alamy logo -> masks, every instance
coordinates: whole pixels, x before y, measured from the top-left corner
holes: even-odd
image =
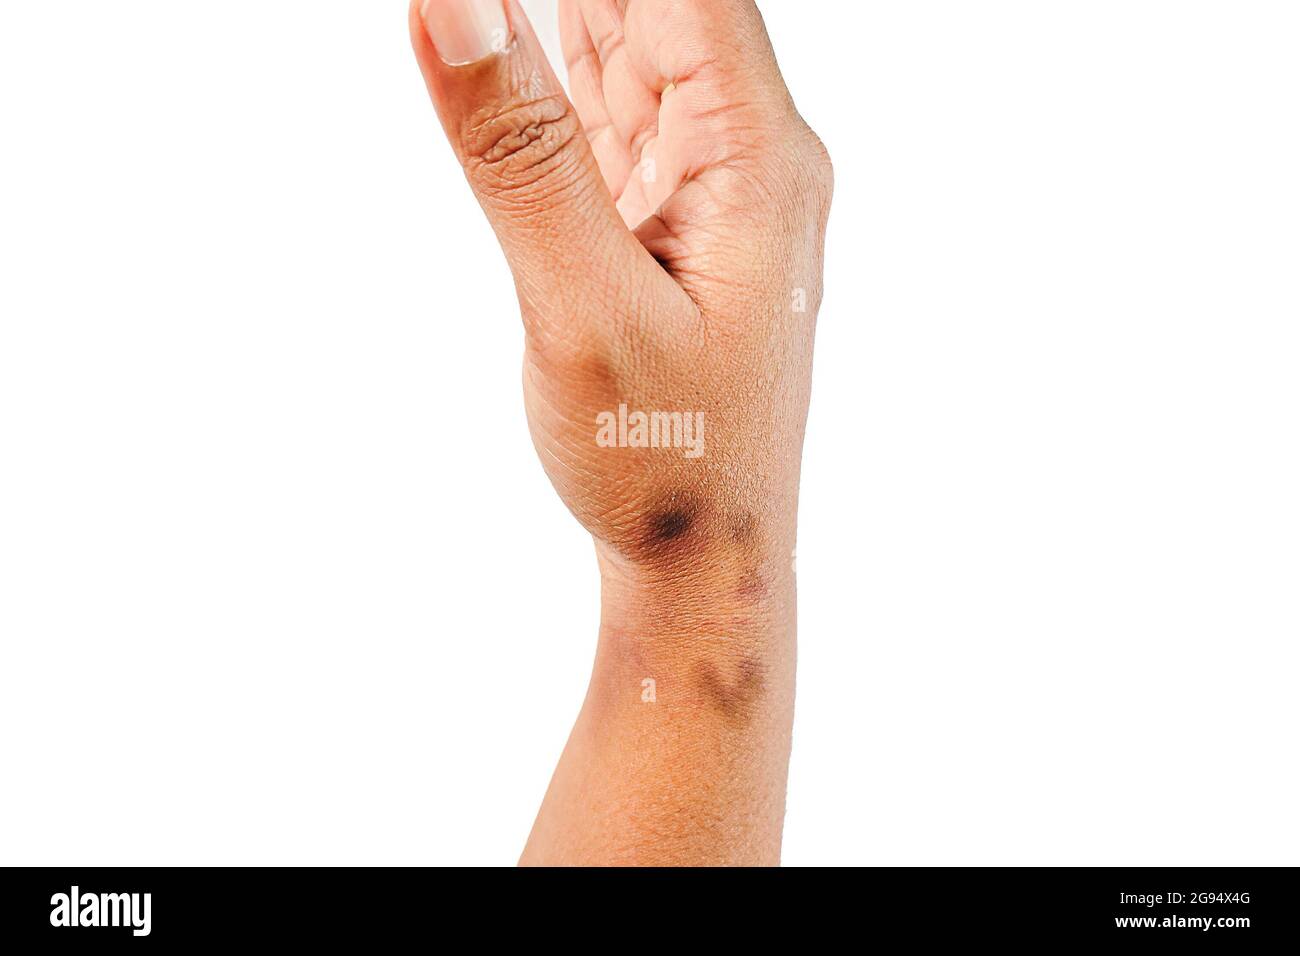
[[[620,404],[617,413],[608,411],[598,413],[596,421],[597,425],[596,444],[603,448],[671,448],[684,449],[685,458],[697,459],[704,453],[704,412],[629,412],[627,404]]]
[[[51,897],[52,911],[50,915],[50,925],[57,927],[131,927],[135,936],[149,936],[151,927],[151,893],[121,893],[81,894],[78,886],[73,885],[69,894],[57,893]]]

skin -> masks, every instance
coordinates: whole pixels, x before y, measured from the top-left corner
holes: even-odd
[[[779,863],[794,696],[795,656],[794,553],[800,464],[833,174],[826,150],[794,108],[753,0],[561,0],[562,36],[574,100],[571,106],[516,2],[507,0],[511,39],[503,50],[466,65],[445,64],[426,28],[416,0],[410,22],[416,56],[447,135],[500,241],[515,279],[525,331],[524,395],[532,437],[546,472],[568,508],[594,539],[602,583],[601,631],[590,687],[521,859],[528,865],[769,865]],[[704,454],[689,459],[680,448],[601,447],[596,440],[598,416],[624,404],[631,410],[704,412]]]

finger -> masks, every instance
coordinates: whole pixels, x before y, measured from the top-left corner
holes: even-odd
[[[645,155],[647,146],[657,135],[661,87],[653,87],[645,82],[633,64],[631,50],[623,27],[629,0],[577,0],[593,48],[599,61],[602,92],[610,116],[634,163],[640,163]]]
[[[590,37],[577,0],[561,0],[559,12],[562,48],[568,73],[571,97],[599,166],[612,196],[616,199],[621,195],[634,165],[626,142],[611,118],[604,95],[601,63]]]
[[[748,160],[767,156],[771,143],[785,135],[798,118],[777,67],[775,56],[753,0],[645,0],[628,5],[624,22],[626,62],[645,88],[656,90],[659,102],[652,174],[641,176],[645,202],[653,211],[689,181],[711,168],[741,166]],[[609,4],[614,0],[583,0],[584,4]]]
[[[620,27],[627,44],[628,64],[645,87],[661,94],[668,88],[686,89],[688,83],[700,91],[711,91],[719,102],[754,113],[764,108],[773,111],[788,110],[792,105],[761,16],[753,0],[582,0],[584,5],[624,8]],[[598,49],[602,48],[600,31],[593,26],[592,38]]]
[[[578,120],[516,0],[413,0],[410,13],[413,44],[432,99],[450,141],[510,263],[529,334],[569,338],[584,332],[584,326],[607,315],[610,308],[608,274],[629,275],[657,266],[627,229],[614,206]]]
[[[660,90],[659,130],[654,146],[654,176],[640,176],[644,205],[652,214],[636,230],[643,243],[701,306],[720,295],[726,308],[737,294],[748,295],[754,286],[771,285],[773,265],[799,260],[789,255],[791,244],[803,244],[816,234],[829,202],[830,173],[824,150],[797,112],[782,79],[762,19],[753,0],[633,0],[627,6],[623,25],[629,62],[648,88]],[[789,276],[791,286],[802,289],[812,278]],[[624,204],[634,195],[631,183],[622,196]]]

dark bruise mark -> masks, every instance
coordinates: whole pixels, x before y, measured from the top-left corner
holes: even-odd
[[[765,669],[762,663],[752,658],[742,658],[737,665],[738,677],[734,682],[725,681],[717,666],[709,661],[699,661],[696,666],[697,682],[709,703],[720,712],[730,717],[745,717],[750,714],[756,701],[762,696],[765,685]]]
[[[580,386],[597,394],[613,392],[618,391],[618,378],[612,364],[602,354],[597,353],[590,357],[582,360],[577,364],[577,376]],[[563,357],[563,361],[572,361],[567,354]]]
[[[649,523],[650,527],[650,537],[653,542],[664,542],[671,541],[680,537],[688,531],[694,522],[694,514],[687,508],[673,508],[651,516]]]
[[[653,554],[677,546],[701,524],[702,508],[689,498],[674,496],[645,517],[640,543],[643,551]]]

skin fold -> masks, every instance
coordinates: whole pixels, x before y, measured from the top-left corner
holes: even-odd
[[[573,102],[566,97],[517,2],[504,0],[414,0],[409,19],[415,53],[443,127],[502,246],[516,283],[525,333],[524,396],[533,441],[547,474],[568,508],[594,538],[602,582],[601,630],[591,684],[520,861],[531,865],[765,865],[779,863],[794,696],[795,650],[794,553],[800,464],[832,183],[829,155],[794,107],[753,0],[560,0],[560,18]],[[598,441],[598,424],[621,409],[703,415],[702,451]]]

